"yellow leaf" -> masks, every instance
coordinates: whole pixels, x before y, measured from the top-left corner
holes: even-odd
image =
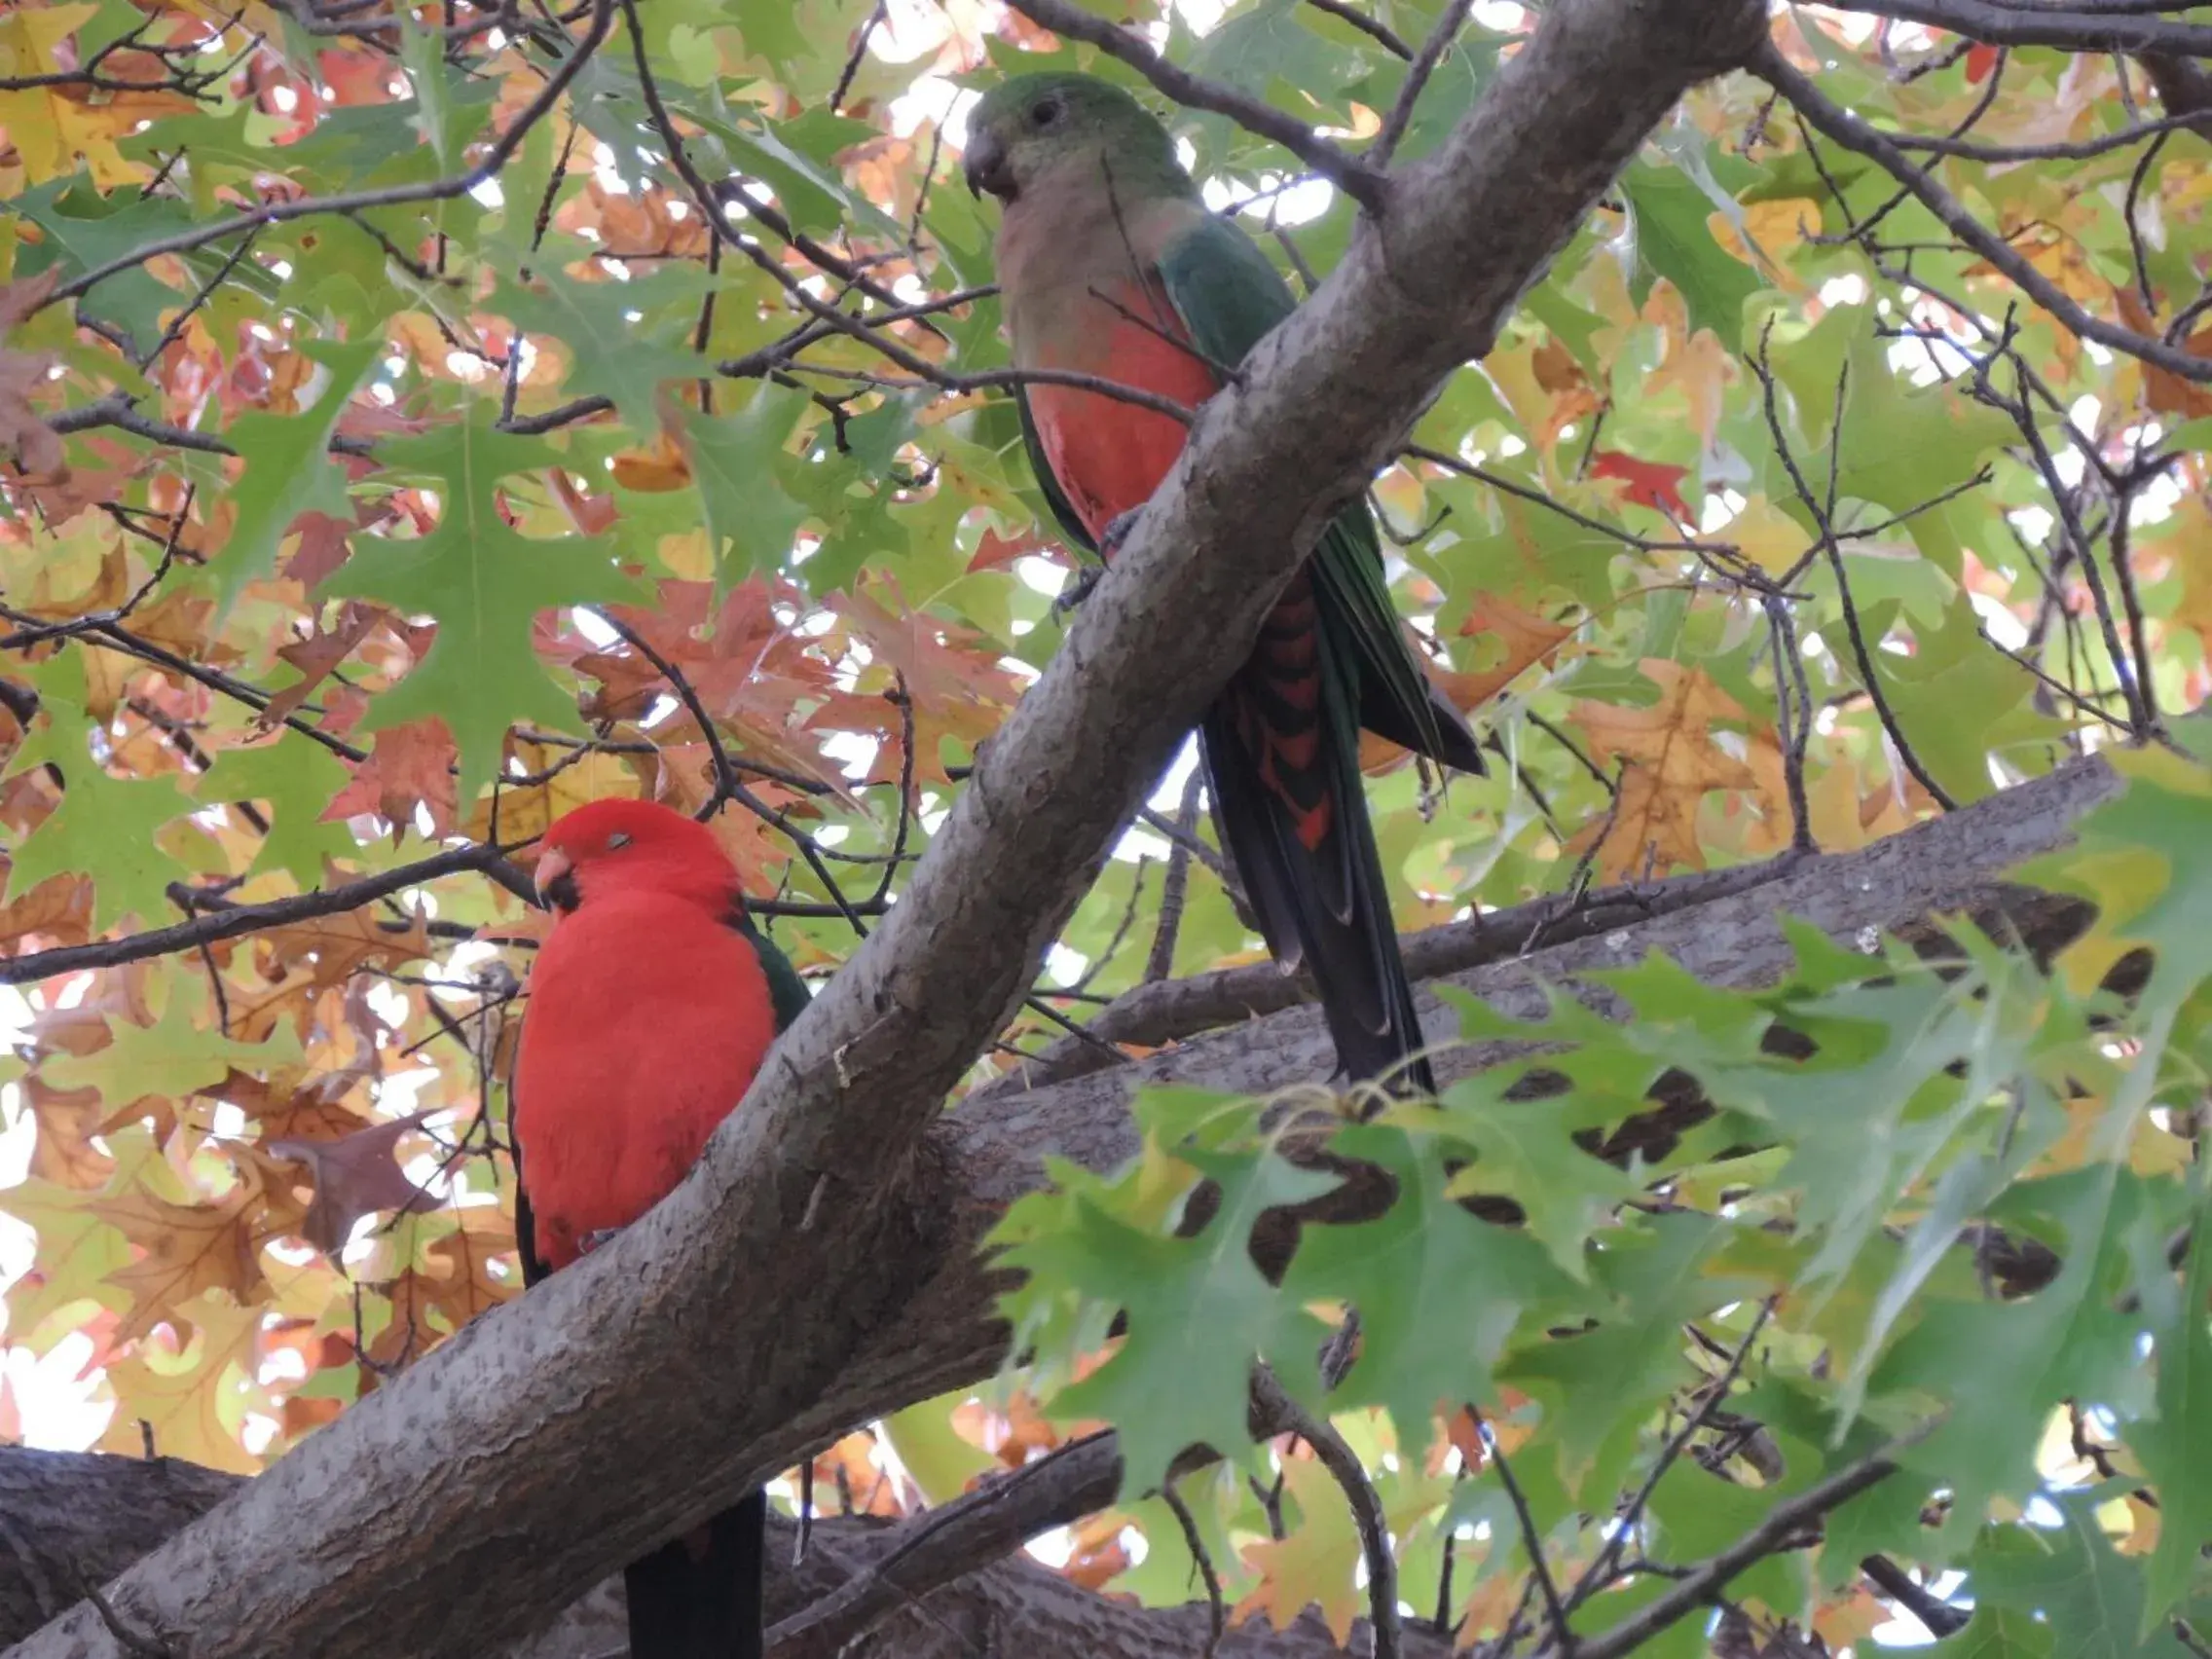
[[[1704,672],[1660,659],[1644,659],[1641,671],[1663,689],[1658,703],[1644,710],[1583,701],[1568,717],[1585,731],[1599,759],[1625,761],[1617,801],[1569,840],[1568,850],[1578,856],[1594,845],[1601,875],[1613,880],[1639,879],[1675,866],[1706,867],[1695,830],[1696,814],[1708,791],[1755,789],[1757,781],[1750,766],[1715,746],[1711,727],[1715,719],[1742,720],[1745,712]]]
[[[259,1309],[242,1309],[210,1292],[180,1310],[195,1331],[191,1341],[182,1346],[157,1336],[142,1341],[135,1355],[110,1363],[106,1373],[117,1397],[117,1412],[99,1445],[104,1450],[139,1456],[149,1434],[156,1454],[242,1474],[257,1474],[260,1462],[242,1445],[242,1430],[249,1412],[273,1413],[274,1405],[256,1380],[256,1342],[260,1321]]]
[[[1718,538],[1735,545],[1745,557],[1771,573],[1785,571],[1806,552],[1811,538],[1803,529],[1769,501],[1764,494],[1754,494],[1742,509],[1718,534]]]
[[[1744,237],[1729,216],[1716,211],[1709,216],[1708,227],[1718,244],[1736,258],[1756,268],[1766,269],[1788,288],[1802,288],[1778,263],[1788,251],[1803,242],[1808,233],[1818,234],[1822,223],[1821,207],[1813,200],[1793,198],[1747,204],[1740,209],[1752,247],[1747,247]]]
[[[524,767],[524,775],[537,781],[517,787],[502,782],[498,794],[499,838],[504,842],[539,835],[559,817],[590,801],[610,796],[636,797],[645,793],[637,772],[629,758],[596,750],[580,752],[568,748],[517,740],[511,745],[510,754]],[[492,795],[487,793],[472,806],[464,832],[479,840],[490,839]]]

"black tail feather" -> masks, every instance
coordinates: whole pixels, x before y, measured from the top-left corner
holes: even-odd
[[[1287,969],[1304,966],[1313,977],[1344,1075],[1434,1092],[1434,1075],[1419,1051],[1425,1044],[1403,961],[1357,765],[1356,740],[1348,747],[1324,723],[1322,761],[1332,773],[1333,826],[1329,839],[1310,851],[1298,839],[1290,816],[1268,786],[1239,734],[1232,704],[1235,688],[1209,712],[1201,728],[1202,749],[1219,832],[1242,879],[1271,954]],[[1334,903],[1326,890],[1339,886],[1339,867],[1349,870],[1345,903]]]
[[[756,1491],[701,1527],[632,1564],[625,1571],[631,1659],[762,1659],[767,1494]]]

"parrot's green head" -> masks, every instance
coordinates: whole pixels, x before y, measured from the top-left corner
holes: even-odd
[[[1010,203],[1072,166],[1095,175],[1102,163],[1114,178],[1126,180],[1135,190],[1188,193],[1195,187],[1178,161],[1167,129],[1129,93],[1103,81],[1069,71],[1015,75],[993,88],[972,111],[964,161],[966,177],[973,193],[986,192]]]

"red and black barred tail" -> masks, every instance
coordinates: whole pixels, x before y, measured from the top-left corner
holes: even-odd
[[[763,1572],[767,1504],[765,1492],[756,1492],[688,1534],[678,1537],[625,1568],[631,1659],[761,1659],[763,1648]]]
[[[1419,1052],[1424,1042],[1403,963],[1358,765],[1358,701],[1303,575],[1294,581],[1263,627],[1252,656],[1209,712],[1200,732],[1219,831],[1240,873],[1270,952],[1287,969],[1303,965],[1313,977],[1345,1075],[1434,1091],[1433,1076]]]

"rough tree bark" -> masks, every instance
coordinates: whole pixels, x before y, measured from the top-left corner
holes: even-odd
[[[993,741],[898,906],[779,1046],[777,1057],[677,1195],[606,1250],[475,1325],[121,1575],[102,1608],[81,1604],[16,1649],[23,1659],[161,1650],[172,1656],[462,1654],[522,1631],[571,1595],[856,1419],[973,1376],[993,1354],[981,1276],[967,1246],[980,1221],[1033,1170],[1041,1136],[955,1180],[943,1159],[975,1127],[956,1112],[950,1135],[929,1135],[944,1095],[1010,1011],[1079,895],[1082,875],[1164,760],[1333,507],[1361,488],[1445,374],[1487,350],[1502,317],[1641,139],[1692,83],[1740,61],[1761,37],[1764,9],[1749,0],[1562,0],[1437,153],[1392,176],[1383,212],[1363,224],[1340,269],[1199,416],[1190,445],[1051,668]],[[1118,1119],[1119,1079],[1089,1078],[1024,1099],[1032,1126],[1088,1152],[1101,1133],[1065,1116],[1088,1108]],[[1318,1024],[1287,1013],[1265,1073],[1278,1081],[1326,1071]]]
[[[242,1485],[241,1478],[165,1458],[148,1461],[110,1456],[0,1449],[0,1643],[22,1638],[77,1597],[81,1586],[108,1579]],[[1200,1649],[1207,1625],[1206,1608],[1143,1609],[1089,1594],[1023,1558],[999,1563],[905,1601],[849,1647],[827,1646],[798,1632],[770,1642],[774,1659],[974,1659],[977,1653],[1021,1654],[1026,1659],[1180,1659]],[[770,1534],[770,1617],[779,1621],[830,1596],[910,1537],[915,1526],[833,1520],[816,1524],[804,1562],[793,1565],[795,1527],[778,1518]],[[543,1632],[506,1651],[506,1659],[608,1659],[625,1651],[619,1578],[602,1584]],[[1276,1633],[1263,1619],[1233,1631],[1219,1651],[1223,1659],[1337,1659],[1342,1651],[1319,1621],[1309,1616]],[[1443,1659],[1447,1643],[1417,1630],[1405,1644],[1406,1659]]]

